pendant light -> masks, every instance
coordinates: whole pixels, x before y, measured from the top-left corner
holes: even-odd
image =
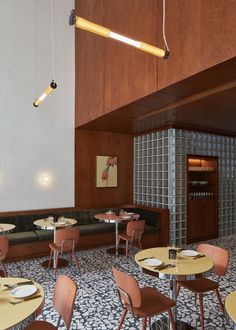
[[[57,88],[57,85],[55,81],[55,77],[54,58],[54,7],[53,0],[51,0],[51,55],[52,73],[52,80],[48,87],[45,90],[40,97],[35,100],[33,104],[35,108],[36,107],[40,107],[39,106],[44,99],[53,91]]]
[[[85,30],[98,35],[108,38],[114,39],[118,41],[122,42],[148,53],[161,58],[166,59],[169,57],[169,49],[166,41],[165,34],[165,0],[163,0],[163,37],[165,44],[165,49],[162,49],[144,42],[136,40],[114,32],[110,30],[110,29],[94,23],[83,18],[75,15],[74,8],[71,12],[69,19],[69,24],[81,29]]]

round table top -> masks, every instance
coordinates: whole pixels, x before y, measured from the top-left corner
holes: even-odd
[[[112,213],[108,212],[104,213],[96,214],[94,217],[100,221],[111,223],[119,222],[128,221],[136,219],[140,218],[139,217],[139,215],[135,213],[129,212],[127,212],[121,215],[116,215],[115,213],[111,212]]]
[[[41,228],[42,229],[50,230],[54,230],[56,228],[62,228],[75,225],[77,222],[77,220],[68,218],[60,217],[58,220],[58,222],[52,222],[54,221],[47,219],[49,218],[41,219],[34,221],[34,225]]]
[[[3,284],[8,284],[12,285],[21,282],[29,281],[28,279],[20,278],[0,278],[0,329],[6,329],[10,327],[14,326],[25,320],[33,314],[38,308],[44,304],[44,291],[42,287],[37,283],[33,283],[37,288],[37,295],[40,294],[41,296],[37,298],[30,300],[25,301],[21,303],[14,305],[8,302],[11,301],[15,301],[19,300],[12,297],[10,295],[11,290],[5,288]]]
[[[143,250],[139,252],[135,255],[135,260],[138,265],[150,271],[157,272],[162,274],[171,275],[191,275],[203,273],[208,271],[213,268],[214,264],[211,258],[207,257],[204,257],[196,259],[192,257],[188,257],[184,256],[181,252],[177,253],[178,257],[176,261],[176,266],[171,268],[167,268],[162,270],[155,269],[155,267],[149,266],[145,264],[145,260],[139,261],[140,259],[147,258],[153,258],[161,260],[165,264],[170,264],[171,262],[168,257],[169,247],[158,247],[156,248],[152,248]]]
[[[2,232],[7,233],[5,232],[10,232],[15,229],[16,226],[12,224],[4,223],[0,223],[0,235]]]
[[[232,292],[226,297],[225,302],[225,308],[228,314],[232,320],[236,323],[236,307],[235,309],[236,301],[236,291]]]

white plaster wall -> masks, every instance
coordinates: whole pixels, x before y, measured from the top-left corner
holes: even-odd
[[[39,108],[34,108],[32,104],[49,84],[52,78],[51,49],[51,23],[50,0],[0,0],[0,211],[29,210],[37,209],[67,207],[74,206],[74,28],[68,25],[68,18],[74,1],[62,0],[54,0],[54,20],[55,74],[58,87],[53,93],[46,98]],[[41,175],[48,175],[50,181],[45,185],[41,185]]]

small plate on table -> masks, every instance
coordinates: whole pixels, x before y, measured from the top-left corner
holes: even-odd
[[[63,226],[67,223],[64,221],[59,221],[54,224],[57,226]]]
[[[182,252],[181,250],[181,254],[184,256],[189,257],[196,257],[199,253],[197,251],[193,250],[184,250]]]
[[[32,295],[37,292],[37,287],[34,285],[22,285],[20,286],[15,288],[10,291],[10,296],[16,298],[23,298],[28,297]]]
[[[127,220],[131,218],[130,215],[125,215],[127,216],[121,216],[121,219]]]
[[[150,266],[158,266],[162,265],[163,262],[159,259],[151,258],[150,259],[146,259],[144,262],[145,265]]]
[[[132,212],[126,212],[126,214],[130,216],[130,215],[134,215],[134,213]]]

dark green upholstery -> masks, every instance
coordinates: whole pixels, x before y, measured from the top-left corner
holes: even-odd
[[[54,231],[53,230],[37,229],[34,231],[38,238],[38,241],[53,241],[54,233]]]
[[[33,222],[36,220],[53,216],[56,220],[61,216],[78,220],[76,225],[80,227],[81,235],[97,234],[108,232],[115,232],[115,224],[110,224],[101,222],[93,217],[99,213],[104,213],[108,211],[108,208],[102,208],[100,209],[95,209],[66,212],[49,212],[46,214],[24,215],[0,217],[0,223],[7,223],[14,224],[16,227],[14,231],[8,235],[10,245],[13,245],[31,242],[42,241],[53,241],[53,230],[43,230],[36,228]],[[144,233],[156,233],[160,232],[160,213],[140,208],[130,208],[125,211],[137,213],[140,215],[139,220],[145,220],[146,223]],[[121,223],[119,226],[119,231],[125,231],[127,223]],[[116,208],[112,208],[112,212],[118,213],[120,209]]]
[[[6,235],[9,239],[9,244],[11,245],[24,244],[22,243],[36,242],[38,241],[38,237],[35,232],[31,231],[26,231],[28,232],[9,233],[11,234]]]

